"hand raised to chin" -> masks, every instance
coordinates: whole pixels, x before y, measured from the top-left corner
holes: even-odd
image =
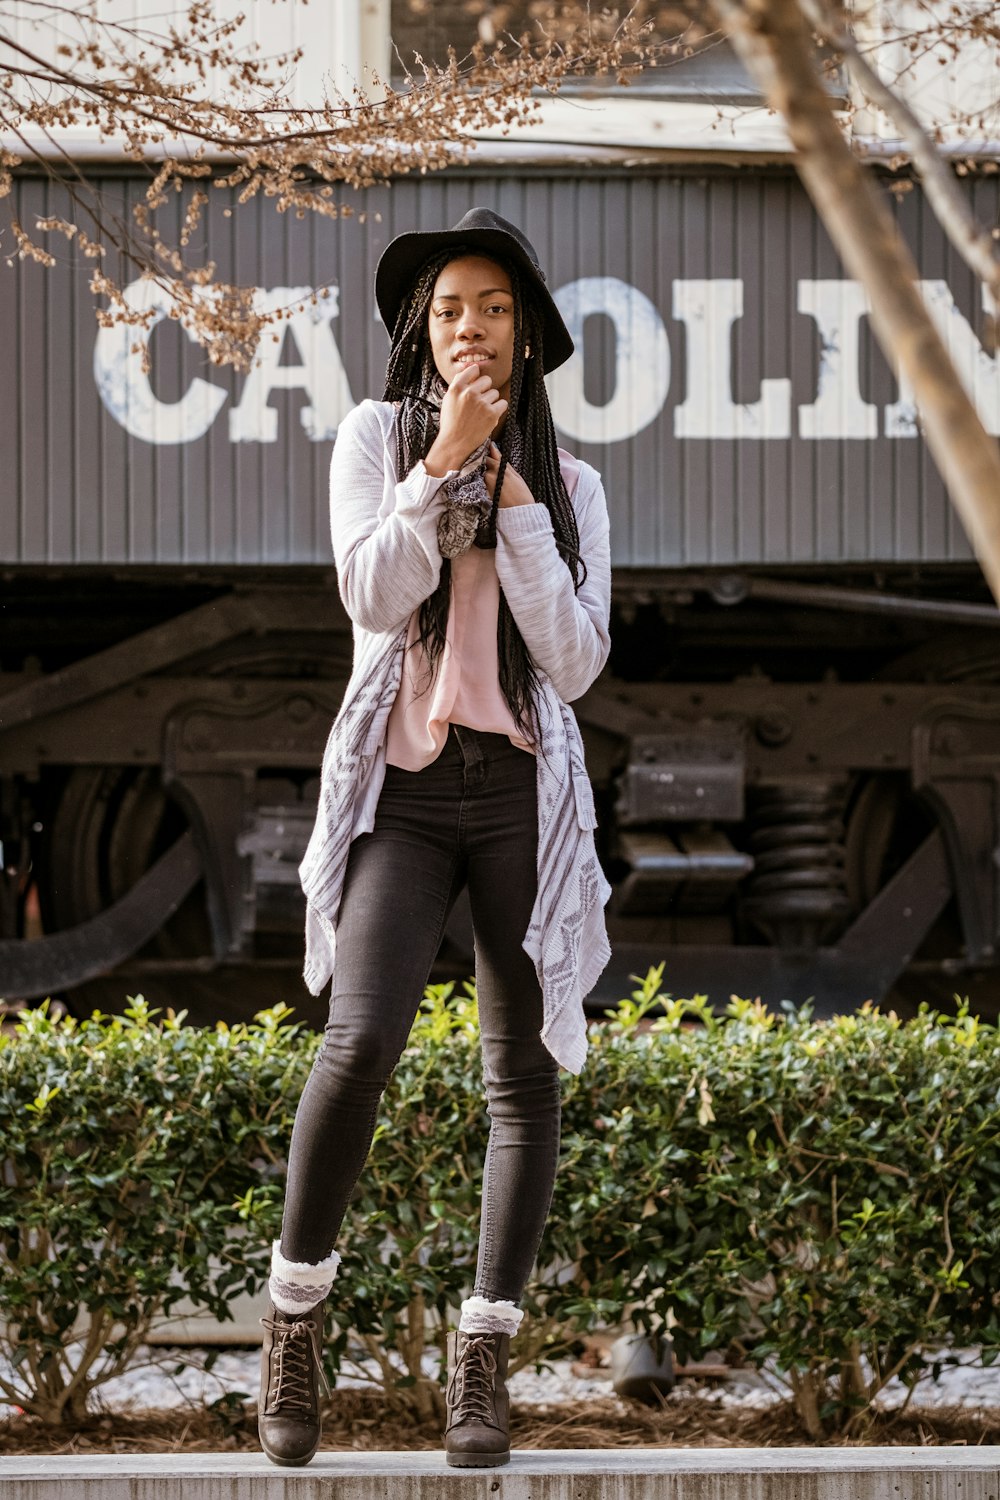
[[[537,503],[520,474],[508,463],[505,470],[498,508]],[[500,461],[500,451],[496,444],[491,444],[486,460],[484,479],[489,496],[493,499]]]

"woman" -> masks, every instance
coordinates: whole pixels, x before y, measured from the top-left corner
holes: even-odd
[[[402,234],[386,248],[376,272],[376,298],[392,340],[383,402],[364,401],[339,428],[331,469],[332,536],[340,591],[355,628],[355,669],[326,747],[316,825],[300,872],[307,899],[305,978],[314,995],[333,977],[329,1022],[294,1120],[281,1238],[273,1246],[259,1408],[261,1446],[279,1464],[307,1463],[318,1446],[323,1306],[341,1258],[332,1247],[371,1143],[379,1100],[407,1038],[453,902],[467,882],[475,932],[476,972],[490,1133],[484,1173],[482,1229],[474,1294],[463,1302],[458,1332],[449,1336],[447,1462],[484,1467],[509,1460],[506,1358],[549,1208],[559,1146],[559,1065],[578,1073],[587,1051],[582,1001],[609,957],[602,906],[610,893],[593,849],[594,808],[577,723],[566,702],[584,693],[607,659],[610,576],[607,510],[598,473],[557,448],[542,374],[568,359],[574,349],[530,244],[517,228],[488,210],[474,208],[449,232]]]

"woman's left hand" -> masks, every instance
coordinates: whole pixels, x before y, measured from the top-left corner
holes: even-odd
[[[536,503],[524,480],[508,462],[505,471],[498,508]],[[496,444],[491,444],[486,460],[485,473],[484,477],[489,496],[493,499],[500,462],[500,451]]]

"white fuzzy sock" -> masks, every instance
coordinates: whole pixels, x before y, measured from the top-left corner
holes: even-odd
[[[341,1258],[335,1251],[326,1259],[316,1264],[289,1261],[281,1254],[280,1240],[272,1242],[271,1271],[268,1284],[269,1294],[275,1307],[289,1316],[309,1310],[324,1299],[331,1289]]]
[[[497,1333],[516,1334],[524,1315],[523,1310],[517,1308],[511,1300],[494,1301],[475,1295],[462,1301],[459,1330],[468,1334],[485,1333]]]

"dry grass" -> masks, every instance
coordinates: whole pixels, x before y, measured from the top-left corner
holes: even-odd
[[[652,1447],[753,1447],[810,1445],[790,1403],[759,1410],[736,1411],[696,1397],[666,1398],[658,1409],[609,1397],[583,1401],[514,1407],[511,1439],[517,1449]],[[206,1409],[99,1416],[77,1430],[54,1429],[22,1416],[0,1423],[0,1455],[43,1453],[257,1451],[254,1411],[224,1420]],[[388,1409],[384,1396],[348,1389],[335,1392],[329,1406],[322,1446],[325,1451],[441,1449],[441,1434],[437,1427],[417,1424],[404,1408]],[[902,1416],[876,1414],[868,1430],[850,1445],[878,1444],[902,1446],[1000,1444],[1000,1408],[911,1408]]]

